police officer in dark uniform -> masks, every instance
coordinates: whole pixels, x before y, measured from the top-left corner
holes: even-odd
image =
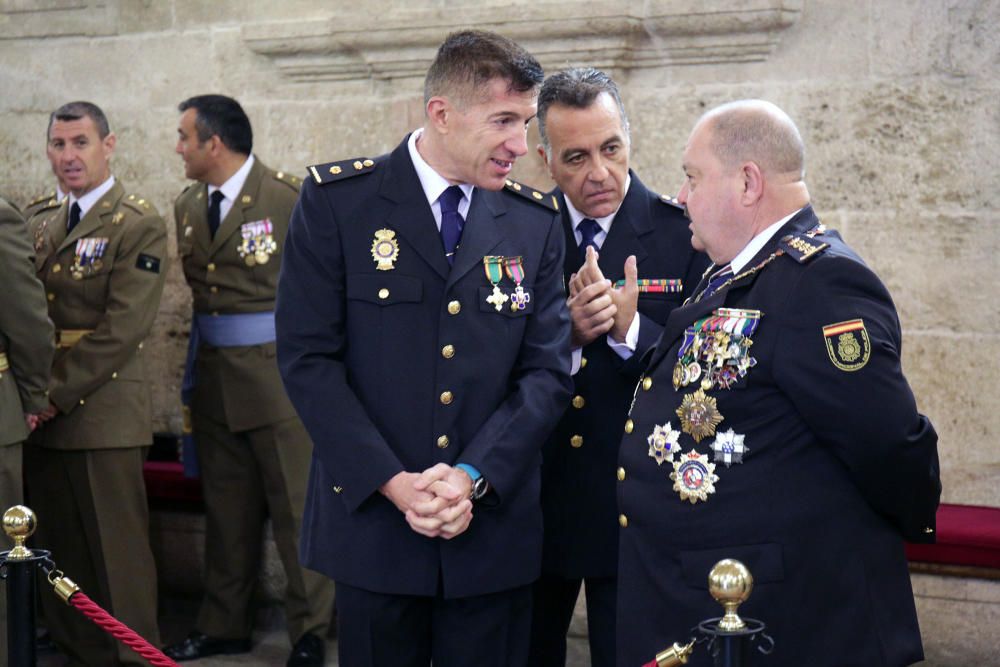
[[[448,36],[426,76],[426,123],[387,155],[312,166],[292,219],[279,286],[277,312],[279,365],[290,397],[315,442],[301,551],[305,564],[336,580],[340,664],[411,666],[523,665],[527,659],[532,582],[539,574],[542,528],[539,500],[541,445],[570,397],[569,327],[561,276],[564,243],[554,199],[508,179],[514,161],[527,152],[525,127],[535,113],[542,70],[534,58],[507,38],[472,30]]]
[[[777,666],[897,666],[920,661],[923,656],[903,540],[932,541],[940,488],[935,430],[917,408],[900,366],[901,327],[888,292],[876,276],[836,233],[824,229],[808,201],[801,138],[789,117],[771,103],[743,100],[711,110],[697,123],[684,152],[685,181],[678,196],[690,216],[695,248],[704,249],[715,264],[687,304],[671,313],[625,424],[618,471],[619,551],[618,665],[641,665],[676,641],[686,641],[693,624],[720,613],[706,589],[708,571],[723,557],[741,560],[754,576],[753,594],[739,611],[765,622],[776,646],[766,663]],[[697,650],[690,665],[710,665],[707,652]]]
[[[617,86],[603,71],[577,67],[548,77],[540,91],[538,117],[543,145],[538,149],[556,183],[567,247],[564,275],[568,285],[580,270],[598,275],[569,302],[573,331],[574,397],[544,449],[542,492],[545,532],[541,579],[535,584],[531,664],[546,667],[565,664],[567,631],[582,581],[586,582],[587,624],[592,665],[614,666],[614,631],[618,537],[614,474],[622,424],[631,401],[636,376],[616,347],[638,357],[656,341],[670,312],[680,304],[697,283],[709,260],[693,249],[683,209],[673,199],[650,192],[629,167],[630,137],[627,119]],[[616,311],[611,319],[602,315],[609,309]]]

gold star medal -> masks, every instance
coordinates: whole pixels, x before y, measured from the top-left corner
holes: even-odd
[[[680,435],[680,431],[674,430],[669,422],[664,425],[655,425],[653,433],[646,438],[649,445],[648,455],[656,461],[657,465],[661,465],[665,461],[673,462],[674,453],[680,448],[678,442]]]
[[[502,310],[503,306],[509,299],[508,295],[504,294],[499,288],[499,284],[502,280],[503,276],[503,270],[504,256],[484,256],[483,261],[485,274],[493,287],[491,295],[485,300],[499,312]]]
[[[375,237],[372,243],[371,250],[372,257],[376,263],[376,270],[385,271],[394,269],[394,262],[398,259],[399,247],[395,237],[395,232],[391,230],[383,228],[375,232]]]
[[[673,463],[674,469],[669,478],[674,481],[673,490],[678,492],[682,501],[686,500],[694,504],[700,500],[704,502],[708,500],[708,495],[715,493],[715,483],[720,479],[714,474],[715,464],[708,461],[707,455],[699,454],[694,450],[692,450]]]
[[[717,409],[716,398],[707,395],[700,389],[694,393],[685,395],[681,405],[676,412],[681,421],[682,431],[690,435],[697,442],[708,436],[714,435],[716,431],[716,426],[725,419]]]

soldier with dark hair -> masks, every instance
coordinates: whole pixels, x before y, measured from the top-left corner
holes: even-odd
[[[293,649],[287,663],[291,667],[319,667],[323,662],[326,634],[332,611],[333,582],[299,565],[298,543],[312,444],[285,393],[275,359],[274,300],[289,221],[302,182],[298,177],[266,167],[252,152],[252,124],[237,101],[221,95],[201,95],[181,102],[176,151],[184,161],[186,176],[197,181],[182,192],[175,205],[178,252],[186,280],[192,289],[194,310],[184,393],[197,451],[186,450],[185,464],[199,464],[206,507],[205,593],[194,630],[184,641],[166,648],[166,654],[177,661],[249,651],[253,617],[252,596],[258,576],[266,519],[270,516],[274,537],[288,580],[285,598],[288,630]]]
[[[48,130],[48,154],[69,193],[59,206],[38,211],[29,222],[36,254],[35,268],[46,289],[49,315],[55,325],[57,346],[48,392],[49,404],[39,417],[45,423],[32,434],[25,456],[26,478],[40,522],[36,540],[50,550],[60,567],[98,603],[151,642],[158,642],[155,565],[149,543],[148,508],[142,470],[146,449],[152,443],[152,408],[142,346],[152,327],[163,290],[166,265],[166,226],[148,200],[127,192],[111,173],[110,162],[117,141],[102,110],[90,102],[71,102],[52,112]],[[74,664],[94,665],[145,664],[139,657],[53,595],[40,596],[51,636]]]
[[[538,577],[542,528],[539,494],[540,448],[569,396],[568,321],[562,284],[563,239],[555,199],[508,179],[515,160],[527,152],[526,125],[534,117],[542,67],[518,45],[492,32],[468,31],[448,36],[427,76],[425,123],[388,155],[313,165],[291,222],[277,301],[278,358],[287,389],[315,444],[301,551],[306,564],[337,580],[340,663],[344,665],[424,667],[523,666],[527,657],[531,610],[531,582]]]

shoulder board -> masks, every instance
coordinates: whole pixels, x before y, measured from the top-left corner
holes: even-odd
[[[828,243],[820,241],[806,234],[791,234],[783,237],[779,243],[779,247],[787,255],[801,264],[806,263],[816,256],[823,253],[826,249],[830,247]]]
[[[348,160],[309,166],[308,170],[318,185],[326,184],[362,174],[371,173],[375,166],[375,162],[369,158],[357,158]]]
[[[302,180],[300,177],[281,171],[273,172],[273,178],[285,184],[290,186],[296,190],[300,188]]]
[[[144,215],[150,213],[157,214],[157,211],[148,200],[137,195],[134,194],[130,194],[121,201],[124,205]]]
[[[56,193],[54,190],[39,196],[34,199],[28,203],[27,207],[32,207],[47,201],[48,200],[52,200],[46,205],[50,205],[53,203],[60,203],[55,199]]]
[[[683,211],[687,208],[683,204],[679,203],[677,199],[673,197],[666,195],[661,195],[657,198],[661,201],[660,202],[678,209]]]
[[[529,200],[550,210],[558,212],[559,208],[558,200],[555,195],[538,191],[526,185],[507,179],[505,182],[505,190],[521,196]]]

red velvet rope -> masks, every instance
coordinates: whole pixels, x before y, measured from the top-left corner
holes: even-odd
[[[176,662],[170,659],[131,629],[116,619],[94,602],[84,593],[78,591],[70,597],[70,603],[97,625],[129,647],[156,667],[179,667]]]

